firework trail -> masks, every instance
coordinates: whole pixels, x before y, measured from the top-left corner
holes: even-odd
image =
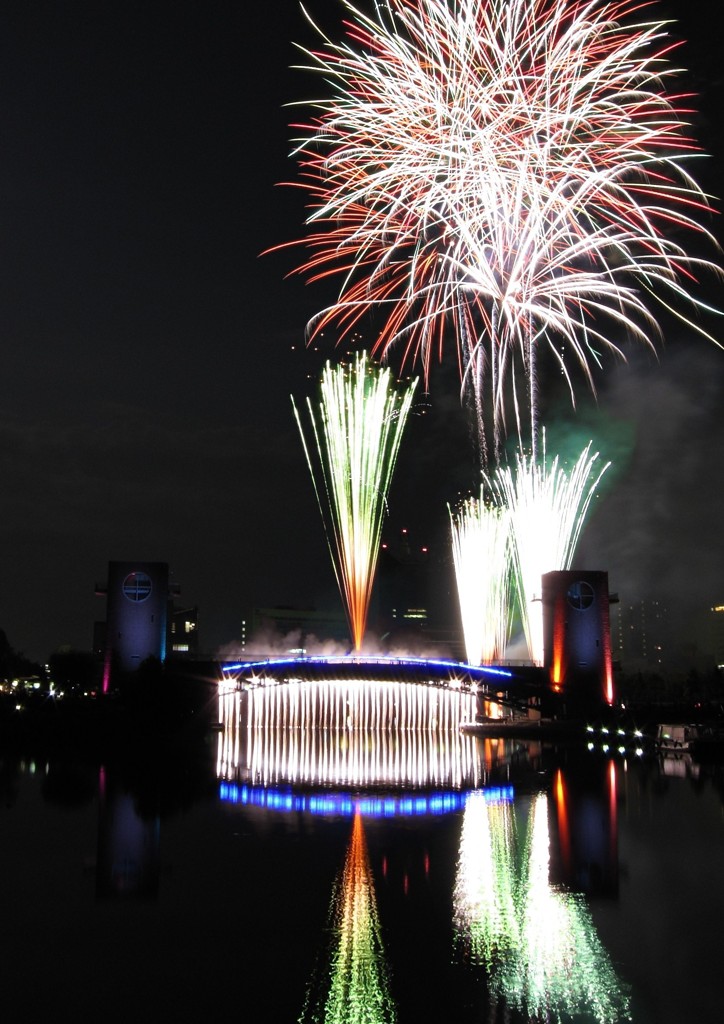
[[[416,384],[415,380],[399,394],[393,389],[390,369],[380,370],[369,364],[365,352],[357,355],[351,368],[326,366],[322,376],[321,399],[317,418],[309,398],[307,404],[317,458],[312,457],[313,448],[306,440],[300,416],[292,398],[295,415],[323,520],[337,580],[344,602],[355,651],[361,650],[377,563],[384,510],[403,431],[411,406]]]
[[[299,269],[309,278],[341,277],[337,301],[313,319],[313,333],[333,323],[347,333],[373,305],[383,318],[375,354],[402,348],[402,359],[421,360],[427,379],[433,355],[442,356],[444,336],[454,335],[463,383],[474,392],[484,458],[487,409],[497,460],[511,405],[523,449],[524,407],[528,407],[531,452],[536,458],[540,349],[556,360],[574,393],[568,363],[571,358],[593,387],[593,373],[605,349],[621,356],[620,339],[628,335],[650,345],[658,327],[648,305],[652,297],[700,331],[682,310],[704,306],[693,291],[698,273],[717,266],[686,251],[684,239],[699,235],[715,244],[703,221],[710,205],[686,167],[698,151],[687,126],[689,97],[676,91],[666,20],[643,16],[640,0],[379,0],[369,16],[348,0],[339,0],[346,15],[346,39],[338,43],[323,37],[320,51],[305,51],[308,67],[323,76],[329,96],[311,102],[315,117],[301,126],[296,154],[310,205],[307,259]]]
[[[486,502],[481,488],[480,499],[469,498],[455,513],[450,512],[452,549],[467,661],[472,664],[492,663],[502,658],[510,635],[511,615],[511,555],[510,518],[505,508]]]
[[[569,569],[587,512],[597,486],[610,463],[606,463],[598,472],[594,468],[599,453],[592,454],[590,441],[569,472],[560,466],[558,456],[548,465],[544,446],[542,463],[536,464],[532,458],[518,453],[515,470],[508,467],[499,468],[488,483],[499,504],[507,509],[511,521],[512,558],[519,596],[520,611],[530,658],[535,664],[543,661],[543,624],[541,596],[542,575],[546,572]]]

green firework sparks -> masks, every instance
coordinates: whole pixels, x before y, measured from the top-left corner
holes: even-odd
[[[399,392],[394,388],[390,368],[380,369],[369,363],[364,352],[356,356],[351,367],[326,365],[322,378],[320,403],[316,416],[311,400],[306,401],[312,428],[313,444],[308,443],[294,400],[294,411],[323,520],[337,580],[344,603],[355,651],[361,650],[377,563],[385,505],[404,428],[411,406],[417,380]]]

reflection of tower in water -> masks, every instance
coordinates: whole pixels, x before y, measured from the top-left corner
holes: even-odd
[[[581,766],[574,772],[558,770],[555,775],[552,793],[555,839],[551,867],[552,881],[592,897],[614,898],[618,893],[617,779],[614,763],[592,759],[585,767]]]
[[[101,898],[140,898],[153,899],[158,895],[160,862],[159,857],[160,824],[158,816],[144,817],[138,811],[134,795],[122,786],[105,767],[101,767],[99,779],[99,817],[96,880],[96,895]]]
[[[369,861],[361,814],[356,813],[343,870],[335,886],[329,914],[329,945],[322,953],[308,992],[300,1022],[333,1021],[337,1024],[392,1024],[396,1018],[395,1008],[390,995],[388,975],[382,940],[372,873]]]

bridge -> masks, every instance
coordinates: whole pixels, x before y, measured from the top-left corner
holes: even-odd
[[[353,707],[352,721],[359,727],[381,727],[401,718],[397,710],[404,704],[415,722],[423,727],[433,721],[475,720],[477,703],[487,699],[515,710],[526,710],[531,700],[550,692],[544,670],[527,662],[478,666],[450,660],[372,655],[347,654],[326,656],[270,658],[222,663],[220,689],[224,693],[236,692],[259,697],[264,693],[277,696],[273,698],[276,712],[281,712],[281,722],[318,723],[321,708],[337,726],[350,720],[348,708]],[[303,707],[301,692],[294,696],[295,689],[306,693],[306,712]],[[339,704],[336,714],[333,709],[335,693]]]

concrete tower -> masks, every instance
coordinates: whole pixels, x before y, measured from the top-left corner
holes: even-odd
[[[595,707],[604,703],[613,704],[613,685],[610,630],[608,576],[607,572],[587,571],[556,571],[542,575],[542,590],[544,633],[544,664],[552,689],[564,696],[568,706]]]
[[[153,657],[165,662],[167,639],[167,621],[169,598],[169,568],[166,562],[109,562],[108,571],[104,677],[103,682],[104,692],[108,689],[111,667],[115,666],[123,672],[136,670],[146,658]]]

